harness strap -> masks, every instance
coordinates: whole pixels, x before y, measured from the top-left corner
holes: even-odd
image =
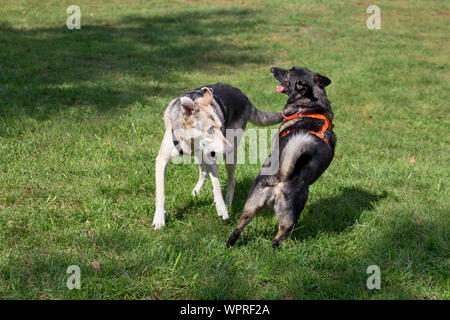
[[[329,145],[329,142],[324,135],[327,130],[329,127],[334,128],[334,126],[330,120],[325,116],[322,114],[307,114],[305,115],[298,112],[296,114],[286,117],[285,116],[283,121],[287,121],[296,118],[312,118],[324,120],[324,123],[319,131],[316,131],[308,130],[308,132],[315,135],[319,138],[323,140]],[[287,130],[283,132],[281,132],[279,137],[281,138],[287,135],[292,132],[296,131],[298,130]]]

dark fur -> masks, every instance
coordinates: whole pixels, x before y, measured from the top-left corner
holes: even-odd
[[[220,107],[220,110],[216,110],[216,112],[223,123],[224,131],[226,128],[235,129],[244,129],[248,121],[249,121],[256,125],[265,126],[281,122],[283,118],[280,113],[275,113],[262,111],[255,108],[246,95],[239,89],[223,83],[217,83],[215,84],[204,86],[212,89],[214,98]],[[200,98],[203,94],[202,90],[199,88],[193,91],[187,92],[181,96],[188,96],[193,100]]]
[[[247,199],[238,225],[227,241],[227,247],[233,246],[244,228],[261,209],[269,207],[274,209],[279,223],[278,233],[272,242],[273,247],[278,247],[282,239],[293,229],[307,201],[309,186],[316,181],[327,168],[333,158],[336,139],[331,127],[326,131],[325,136],[330,144],[306,131],[310,130],[318,132],[323,124],[323,120],[308,118],[289,120],[280,126],[281,132],[288,129],[292,132],[279,140],[280,168],[283,164],[282,160],[288,151],[295,155],[288,170],[284,172],[279,169],[275,175],[258,175],[254,182]],[[286,116],[294,114],[301,108],[303,114],[316,113],[325,115],[332,121],[333,113],[324,88],[331,83],[329,79],[305,68],[298,68],[294,67],[288,71],[278,68],[272,68],[271,72],[274,77],[284,88],[283,93],[288,95],[288,99],[283,111]],[[263,166],[269,166],[271,159],[270,155]],[[310,134],[312,137],[296,137],[296,136]]]

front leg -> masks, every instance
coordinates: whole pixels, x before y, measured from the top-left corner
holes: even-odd
[[[152,225],[153,225],[156,231],[165,225],[165,208],[164,210],[165,202],[165,193],[164,188],[166,171],[166,167],[169,160],[168,158],[161,155],[158,155],[156,159],[155,171],[156,185],[156,191],[155,212],[154,217]]]
[[[217,165],[218,164],[214,163],[210,165],[208,165],[208,170],[211,181],[212,181],[213,189],[214,200],[218,216],[225,220],[229,218],[226,205],[225,204],[222,193],[220,183],[218,176],[218,170]]]
[[[167,164],[171,159],[179,154],[174,145],[173,144],[171,129],[167,129],[165,133],[164,138],[162,143],[157,158],[156,156],[155,171],[156,189],[155,212],[153,221],[152,225],[153,225],[156,231],[165,225],[165,192],[164,188],[166,172],[166,168]]]
[[[198,165],[199,171],[199,179],[196,185],[192,191],[192,195],[194,196],[198,195],[205,182],[207,175],[207,171],[204,164],[199,163]]]

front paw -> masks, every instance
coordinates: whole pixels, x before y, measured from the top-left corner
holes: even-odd
[[[216,208],[218,216],[222,218],[223,220],[227,220],[229,217],[227,210],[227,208],[225,204],[222,199],[222,202],[220,203],[216,203]]]
[[[155,230],[159,230],[161,228],[165,225],[165,211],[163,210],[157,210],[155,213],[152,225],[153,226]]]
[[[233,194],[229,193],[226,194],[225,202],[229,205],[231,206],[232,204],[233,198]]]

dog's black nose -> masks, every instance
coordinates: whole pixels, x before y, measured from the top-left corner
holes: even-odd
[[[215,158],[216,154],[214,151],[212,152],[211,153],[211,157],[214,158]]]

